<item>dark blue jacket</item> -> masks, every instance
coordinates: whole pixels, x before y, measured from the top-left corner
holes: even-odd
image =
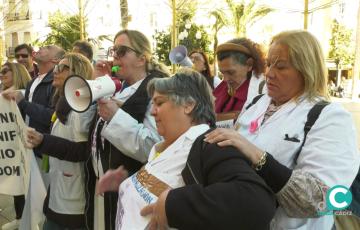
[[[51,118],[54,111],[54,107],[52,104],[52,100],[55,90],[56,89],[52,86],[53,78],[53,72],[51,69],[46,75],[39,85],[34,90],[32,98],[32,102],[29,102],[29,95],[31,86],[36,78],[32,79],[28,84],[26,88],[25,94],[25,98],[21,100],[18,104],[19,110],[20,108],[21,113],[27,115],[29,118],[29,126],[36,129],[38,132],[45,133],[50,133],[51,122]],[[37,156],[41,156],[35,149],[34,151]]]

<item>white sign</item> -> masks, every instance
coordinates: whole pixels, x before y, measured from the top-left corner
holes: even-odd
[[[24,163],[25,161],[24,156],[26,151],[23,145],[21,140],[23,136],[19,125],[17,121],[18,119],[22,119],[19,111],[14,101],[9,101],[0,96],[0,167],[0,193],[10,195],[20,195],[24,194],[25,189],[24,176],[23,178],[25,167]]]

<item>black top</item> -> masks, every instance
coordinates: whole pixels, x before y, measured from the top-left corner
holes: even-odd
[[[274,215],[276,210],[275,196],[271,190],[262,179],[253,169],[248,161],[243,154],[233,147],[220,147],[216,144],[210,144],[203,142],[204,134],[195,141],[189,154],[185,168],[181,174],[187,186],[171,190],[168,195],[166,201],[166,213],[168,220],[169,226],[180,229],[269,229],[270,222]]]

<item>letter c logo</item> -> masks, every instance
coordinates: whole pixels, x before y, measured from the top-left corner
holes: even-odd
[[[343,186],[339,185],[337,185],[328,190],[327,195],[327,201],[328,209],[331,210],[342,210],[348,207],[351,203],[352,199],[352,195],[349,189]]]

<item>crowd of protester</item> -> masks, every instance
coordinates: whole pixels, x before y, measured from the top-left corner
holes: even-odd
[[[16,102],[28,127],[26,134],[27,147],[33,149],[47,189],[43,212],[46,218],[42,228],[46,230],[89,229],[300,229],[334,229],[336,221],[334,215],[320,215],[326,208],[328,190],[337,185],[350,187],[358,173],[360,162],[355,126],[350,114],[338,104],[330,102],[324,56],[318,40],[308,31],[285,31],[273,36],[266,56],[261,45],[247,38],[235,38],[219,45],[215,51],[219,73],[212,73],[207,53],[200,50],[190,51],[189,58],[193,64],[192,68],[183,67],[171,77],[168,68],[154,59],[150,41],[142,32],[134,30],[121,30],[114,36],[113,47],[108,51],[114,61],[100,60],[94,62],[92,45],[85,41],[76,41],[71,51],[66,53],[62,48],[55,45],[43,46],[35,53],[30,45],[22,44],[15,48],[15,62],[5,62],[0,71],[0,92],[3,97]],[[102,98],[93,102],[85,112],[74,111],[65,97],[64,84],[71,75],[77,75],[89,82],[104,75],[113,76],[121,81],[121,90],[109,98]],[[17,229],[26,198],[22,195],[13,197],[17,219],[1,227],[6,230]],[[323,106],[313,124],[304,128],[318,105]],[[220,128],[218,121],[229,120],[230,127]]]

